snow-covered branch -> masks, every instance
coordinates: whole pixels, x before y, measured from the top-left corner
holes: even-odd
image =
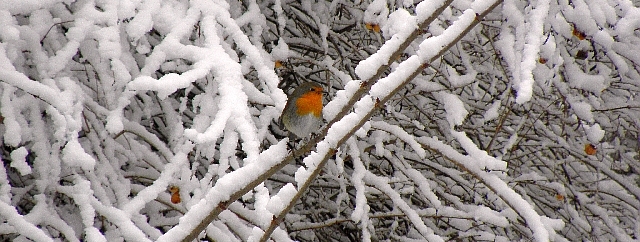
[[[276,241],[478,240],[497,241],[632,240],[639,237],[640,186],[638,182],[640,135],[640,88],[639,7],[631,1],[578,0],[569,2],[502,0],[456,1],[292,1],[156,0],[134,1],[28,1],[0,2],[0,194],[0,240],[69,241],[191,241],[195,239],[222,241]],[[286,104],[299,105],[288,93],[305,81],[324,86],[324,126],[309,139],[288,139],[278,120]]]

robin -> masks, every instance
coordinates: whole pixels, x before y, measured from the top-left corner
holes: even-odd
[[[321,85],[311,82],[300,84],[289,97],[280,119],[285,128],[299,138],[304,138],[309,136],[313,132],[319,129],[322,123],[323,93],[323,89]]]

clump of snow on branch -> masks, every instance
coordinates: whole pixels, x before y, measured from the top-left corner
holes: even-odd
[[[268,4],[254,1],[91,1],[28,0],[0,2],[0,161],[0,241],[179,241],[188,238],[221,241],[292,241],[339,240],[356,235],[362,240],[444,240],[549,241],[578,240],[586,237],[623,241],[637,238],[640,188],[632,182],[638,153],[638,81],[640,9],[630,1],[609,2],[604,0],[562,2],[538,1],[373,1],[362,5],[338,1],[274,1]],[[305,82],[317,82],[325,87],[324,119],[331,122],[310,139],[288,139],[277,121],[288,100],[283,89]],[[274,61],[287,61],[276,69]]]
[[[595,124],[590,126],[588,125],[584,125],[585,129],[587,133],[588,140],[592,143],[598,143],[601,141],[605,134],[605,131],[603,130],[602,129],[598,123]]]
[[[11,158],[11,162],[10,167],[16,168],[21,175],[27,175],[32,173],[31,167],[26,163],[26,157],[28,153],[27,149],[25,147],[21,147],[11,152],[10,156]]]
[[[398,9],[389,15],[387,21],[382,25],[381,30],[386,38],[390,38],[397,33],[403,33],[410,32],[418,28],[417,27],[416,17],[411,15],[407,10],[403,9]]]
[[[446,112],[446,118],[449,124],[452,128],[456,125],[461,125],[468,114],[468,111],[465,109],[464,104],[456,95],[444,92],[439,92],[434,94],[436,98],[438,98],[441,103],[444,104],[444,108]]]
[[[528,13],[529,17],[525,20],[524,25],[516,26],[516,28],[526,29],[527,33],[524,39],[519,39],[516,41],[522,41],[524,45],[521,54],[521,58],[518,69],[519,72],[514,75],[514,80],[517,90],[516,102],[521,104],[527,102],[531,99],[533,92],[533,70],[536,64],[536,59],[540,51],[540,46],[544,37],[543,34],[544,21],[548,14],[549,10],[549,1],[539,1],[535,7]]]
[[[67,143],[62,151],[63,159],[69,166],[79,167],[85,170],[92,170],[94,167],[96,162],[93,157],[86,153],[78,141],[74,139]]]

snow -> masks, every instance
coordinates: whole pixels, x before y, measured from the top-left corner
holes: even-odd
[[[101,57],[109,59],[116,59],[120,57],[121,53],[121,43],[119,43],[120,38],[119,37],[119,28],[112,26],[110,27],[105,27],[100,29],[95,32],[97,32],[98,48]]]
[[[484,122],[490,121],[498,117],[499,117],[499,109],[501,105],[501,101],[499,100],[495,100],[497,101],[494,101],[484,114],[483,119]]]
[[[65,68],[67,64],[71,59],[77,52],[81,41],[86,37],[86,33],[91,31],[89,29],[94,24],[90,22],[83,19],[77,19],[75,22],[75,26],[70,29],[67,35],[70,41],[61,49],[57,51],[55,56],[51,57],[49,61],[49,75],[53,76]]]
[[[319,210],[310,210],[307,203],[295,203],[295,210],[284,211],[311,181],[334,190],[314,189],[305,202],[326,206],[335,223],[351,219],[364,241],[375,240],[380,224],[387,224],[393,240],[448,240],[451,233],[485,240],[574,240],[589,232],[608,240],[630,240],[638,237],[640,225],[634,224],[640,189],[630,181],[629,164],[637,154],[637,93],[640,11],[633,1],[581,0],[565,2],[507,0],[482,23],[466,34],[467,26],[478,24],[478,15],[497,2],[492,0],[457,0],[444,7],[445,1],[374,0],[361,5],[335,2],[177,1],[154,0],[96,1],[48,0],[0,1],[0,147],[4,147],[0,175],[0,232],[21,241],[83,241],[180,241],[217,208],[223,211],[200,233],[219,241],[257,240],[270,225],[274,214],[285,214],[285,223],[297,222],[308,226],[324,224],[307,222]],[[316,82],[325,82],[330,96],[323,114],[329,121],[344,112],[327,130],[326,137],[301,158],[304,165],[283,164],[290,140],[279,136],[275,126],[287,100],[279,75],[289,71]],[[279,225],[270,238],[276,241],[317,240],[315,233]],[[179,186],[182,203],[172,204],[167,186]],[[444,216],[453,227],[441,228],[424,218]],[[585,156],[582,148],[586,142],[599,147],[597,156]],[[289,59],[294,69],[274,69],[272,61]],[[394,216],[403,216],[410,226],[401,230]],[[363,24],[380,25],[382,33],[365,30]],[[523,233],[514,233],[511,224],[520,220]],[[585,41],[574,37],[573,28],[586,34]],[[570,150],[560,159],[553,156],[557,149]],[[586,59],[574,56],[579,49],[590,53]],[[420,34],[412,43],[404,43],[413,32]],[[513,110],[501,118],[501,105]],[[567,183],[557,175],[580,178]],[[286,167],[269,180],[277,165]],[[391,58],[394,53],[403,53],[403,59]],[[303,31],[311,30],[316,42]],[[17,208],[31,203],[31,210]],[[454,46],[441,57],[444,47]],[[352,60],[364,60],[355,68]],[[503,230],[498,237],[491,229]],[[539,215],[552,214],[562,220]],[[418,24],[429,24],[419,31]]]
[[[604,16],[597,11],[592,13],[584,0],[579,0],[574,3],[572,3],[572,7],[563,8],[563,12],[566,17],[568,22],[573,23],[578,30],[582,32],[588,36],[592,36],[599,28],[595,21],[599,20],[604,21]]]
[[[569,62],[565,62],[565,70],[567,74],[569,86],[573,88],[576,88],[591,92],[597,95],[599,95],[603,90],[607,88],[607,85],[605,77],[601,75],[590,75],[583,72],[575,63]]]
[[[14,41],[19,40],[19,35],[20,33],[18,29],[13,26],[4,25],[3,27],[2,25],[2,33],[0,33],[0,37],[5,40],[10,41]]]
[[[6,219],[7,223],[15,228],[20,228],[16,230],[22,235],[32,240],[37,241],[41,241],[51,242],[55,241],[33,224],[25,219],[24,216],[20,215],[16,209],[16,208],[4,202],[0,202],[0,216]]]
[[[595,124],[590,126],[585,124],[583,125],[584,127],[589,141],[594,144],[600,143],[605,134],[605,131],[603,130],[602,129],[598,123]]]
[[[97,228],[93,227],[87,227],[86,231],[85,229],[85,234],[86,238],[88,241],[103,242],[107,242],[107,240],[104,236]]]
[[[522,174],[519,176],[513,179],[514,182],[531,181],[544,181],[548,180],[547,178],[535,172],[529,172],[531,173]]]
[[[138,241],[144,242],[151,241],[146,236],[133,222],[130,218],[131,216],[123,211],[114,207],[106,206],[102,204],[96,199],[92,198],[90,202],[97,212],[105,217],[107,221],[111,222],[119,228],[119,232],[121,233],[125,240]]]
[[[372,97],[379,99],[381,99],[385,96],[389,95],[400,84],[399,82],[407,79],[418,66],[420,66],[419,58],[412,56],[401,64],[397,66],[395,71],[391,73],[387,76],[379,80],[376,84],[372,86],[370,92]]]
[[[432,15],[436,10],[442,6],[445,2],[444,0],[441,0],[437,1],[422,1],[415,7],[418,18],[418,22],[422,22],[423,21]]]
[[[441,208],[442,204],[439,199],[439,198],[434,192],[430,184],[428,179],[423,176],[419,171],[410,167],[407,163],[404,171],[403,169],[403,173],[407,175],[407,177],[414,181],[421,193],[425,195],[433,207],[437,208]]]
[[[439,236],[434,234],[432,229],[426,226],[420,217],[401,197],[388,183],[389,181],[383,177],[379,177],[375,175],[369,171],[365,171],[364,181],[368,184],[370,184],[382,192],[386,195],[390,197],[394,204],[396,206],[406,215],[416,228],[421,235],[428,241],[445,241]]]
[[[467,74],[463,75],[458,74],[458,72],[452,67],[448,65],[447,66],[448,81],[451,83],[452,87],[462,87],[469,84],[474,82],[476,79],[477,71],[473,70],[469,71]]]
[[[282,90],[278,88],[279,79],[272,67],[272,65],[267,66],[266,63],[270,63],[263,60],[266,55],[262,55],[265,51],[254,46],[236,23],[231,17],[227,11],[221,11],[212,7],[209,2],[202,2],[198,1],[198,5],[205,10],[216,14],[216,18],[221,24],[225,26],[226,30],[233,39],[237,43],[240,50],[247,55],[249,61],[253,64],[257,71],[260,80],[265,82],[266,89],[265,92],[269,94],[275,105],[278,110],[283,110],[287,97]],[[215,41],[219,41],[218,36],[211,36]],[[216,31],[212,26],[207,25],[208,28],[212,28],[210,32]]]
[[[274,0],[273,10],[276,14],[277,15],[278,29],[279,33],[283,33],[285,29],[286,25],[286,21],[287,21],[282,8],[282,4],[281,0]]]
[[[3,9],[9,12],[13,15],[18,14],[27,14],[36,10],[49,8],[55,4],[61,3],[65,1],[62,0],[26,0],[18,2],[20,3],[16,5],[16,2],[8,1],[0,1],[0,9]]]
[[[384,25],[386,20],[388,19],[389,11],[389,10],[386,4],[387,4],[385,0],[373,0],[375,1],[371,2],[367,8],[364,13],[363,20],[366,23],[370,23],[375,24]]]
[[[199,70],[191,70],[181,75],[174,73],[170,73],[164,76],[157,80],[151,77],[147,76],[142,76],[138,77],[128,84],[127,87],[131,90],[137,91],[138,90],[152,90],[158,92],[158,96],[162,99],[167,98],[171,94],[181,88],[186,88],[194,81],[205,75],[208,71],[204,68]]]
[[[319,19],[316,18],[316,22],[318,25],[319,30],[321,39],[322,39],[322,46],[324,50],[324,53],[328,53],[329,51],[329,44],[327,40],[327,38],[329,34],[330,29],[327,25],[320,22]],[[315,12],[311,9],[307,9],[310,13],[314,13]],[[304,3],[309,3],[305,1]]]
[[[278,193],[272,197],[271,198],[266,206],[267,210],[273,214],[280,214],[281,212],[287,205],[285,202],[290,201],[297,192],[298,192],[293,184],[289,183],[286,184],[286,185],[282,187]]]
[[[365,195],[365,186],[363,180],[366,172],[366,168],[365,168],[359,155],[359,149],[355,139],[352,138],[347,141],[348,147],[347,151],[353,158],[354,170],[351,176],[351,181],[353,185],[356,190],[355,199],[355,207],[350,217],[355,223],[359,222],[366,223],[368,218],[369,207],[367,204],[367,199]]]
[[[377,130],[373,132],[372,131],[371,137],[375,147],[375,155],[380,156],[384,156],[385,152],[389,152],[389,151],[385,149],[384,141],[388,140],[389,139],[389,135],[387,133]]]
[[[611,7],[603,1],[595,1],[599,3],[597,4],[593,4],[587,5],[588,8],[592,19],[595,21],[598,26],[605,27],[607,26],[607,18],[605,12],[607,10],[614,10],[606,7]],[[614,15],[615,17],[615,11],[613,11]]]
[[[615,26],[616,36],[619,36],[619,38],[626,38],[633,34],[636,29],[640,27],[640,9],[633,7],[622,10],[624,11],[624,17],[621,18]]]
[[[350,75],[349,75],[343,71],[340,70],[333,66],[334,65],[336,61],[332,59],[328,56],[326,56],[322,62],[323,65],[324,63],[324,67],[330,70],[332,74],[338,77],[337,80],[333,80],[339,83],[339,86],[346,86],[346,84],[352,81],[353,81]]]
[[[119,87],[123,87],[130,81],[132,77],[127,68],[125,63],[118,59],[112,59],[111,61],[111,65],[114,70],[114,76],[116,83]]]
[[[121,112],[118,110],[112,110],[107,117],[106,122],[107,120],[106,129],[109,133],[116,134],[123,130],[124,125],[122,121]]]
[[[499,170],[503,171],[507,169],[507,162],[499,160],[494,157],[490,156],[486,151],[479,149],[467,135],[463,132],[458,132],[451,129],[451,134],[460,144],[465,151],[475,160],[474,165],[480,169]]]
[[[251,180],[246,178],[255,177],[255,174],[261,174],[281,161],[287,153],[287,139],[281,141],[276,145],[271,146],[257,157],[253,157],[254,161],[250,161],[247,165],[239,169],[220,178],[215,184],[197,204],[193,205],[190,209],[180,220],[179,224],[175,226],[156,240],[160,242],[167,241],[176,241],[182,238],[210,213],[219,203],[229,198],[234,193],[246,187]]]
[[[370,122],[365,122],[362,127],[355,132],[355,135],[358,137],[366,137],[371,127],[371,126]]]
[[[511,188],[502,180],[494,174],[485,172],[481,170],[481,167],[476,165],[475,157],[462,155],[449,146],[436,139],[423,137],[417,140],[418,141],[439,152],[450,160],[454,160],[464,167],[469,172],[473,174],[485,184],[513,209],[517,214],[523,218],[528,225],[533,230],[533,235],[536,241],[549,241],[549,233],[542,222],[542,217],[536,213],[532,206]]]
[[[344,137],[366,114],[366,110],[371,109],[374,105],[374,101],[368,96],[366,96],[355,104],[356,108],[355,112],[347,115],[330,127],[327,132],[327,135],[323,143],[330,146],[335,147],[338,142],[340,137]]]
[[[525,28],[527,32],[523,50],[521,54],[522,58],[521,60],[519,73],[515,74],[520,77],[514,80],[517,91],[516,103],[521,104],[525,103],[531,100],[533,93],[533,86],[534,82],[533,75],[533,70],[536,66],[536,62],[538,58],[542,41],[545,38],[543,29],[545,20],[547,17],[549,10],[550,0],[542,0],[536,2],[536,6],[529,13],[530,20],[525,22],[525,26],[520,26],[521,28]]]
[[[10,186],[9,181],[7,178],[7,171],[4,166],[0,166],[0,202],[9,203],[11,202],[11,184]],[[4,162],[1,155],[0,157],[0,163],[1,161],[4,165],[5,160]]]
[[[366,80],[371,78],[375,75],[375,71],[381,66],[385,65],[389,62],[392,52],[386,49],[383,52],[384,45],[380,50],[358,64],[356,68],[356,73],[361,79]],[[399,39],[397,38],[393,38],[386,43],[388,44],[394,41]]]
[[[495,43],[496,48],[498,49],[503,57],[509,68],[512,72],[517,72],[519,69],[516,64],[519,57],[519,52],[515,52],[516,44],[515,40],[516,36],[508,29],[504,29],[500,34],[499,39]],[[513,1],[506,1],[503,8],[503,12],[510,12],[508,13],[519,12],[516,10],[510,11],[513,6],[509,4]],[[508,19],[511,21],[515,21],[513,17]],[[517,75],[512,78],[519,78]],[[515,19],[518,19],[517,16]]]
[[[418,25],[416,17],[411,15],[407,10],[403,9],[398,9],[389,15],[388,19],[385,24],[381,26],[381,30],[385,37],[389,38],[398,33],[407,33],[412,31],[418,28]]]
[[[52,88],[45,85],[39,82],[34,81],[28,78],[27,76],[20,72],[16,71],[14,67],[10,65],[11,61],[7,58],[6,53],[5,44],[0,44],[0,63],[7,63],[3,65],[0,64],[0,79],[5,83],[23,90],[40,98],[53,106],[61,112],[66,112],[69,108],[69,104],[63,102],[64,99],[60,99],[60,93]]]
[[[600,30],[593,35],[593,40],[604,47],[606,49],[611,49],[611,48],[614,43],[615,42],[613,37],[606,31],[604,30]]]
[[[378,69],[382,66],[387,65],[390,61],[391,56],[418,26],[417,23],[417,19],[422,20],[422,19],[411,16],[406,10],[401,10],[391,18],[392,23],[386,25],[388,10],[386,7],[384,0],[376,0],[370,4],[365,14],[364,19],[365,23],[376,23],[382,26],[388,26],[385,28],[393,34],[378,51],[358,64],[355,69],[356,74],[363,80],[367,80],[373,77]],[[374,13],[380,14],[374,17]],[[385,21],[380,20],[381,18]]]
[[[590,122],[594,122],[594,117],[592,111],[592,107],[589,103],[585,102],[574,102],[576,103],[571,103],[571,108],[580,119]]]
[[[62,160],[68,165],[72,167],[77,167],[81,168],[86,171],[93,170],[96,163],[96,161],[91,155],[87,154],[80,144],[77,139],[69,140],[62,150]]]
[[[294,179],[296,182],[296,184],[302,184],[307,180],[308,180],[310,176],[313,173],[310,170],[302,166],[298,168],[294,175]]]
[[[32,171],[30,166],[28,165],[26,161],[26,157],[28,153],[27,149],[23,146],[11,152],[10,156],[11,158],[11,162],[10,167],[16,168],[20,174],[24,176],[25,175],[31,174]]]
[[[122,206],[123,213],[124,212],[131,215],[136,213],[144,207],[149,202],[155,199],[160,193],[165,191],[173,177],[180,172],[183,167],[188,163],[187,156],[184,152],[177,152],[171,159],[170,163],[166,165],[158,178],[154,181],[152,185],[146,187],[142,190],[132,199],[126,204]],[[193,145],[187,144],[180,148],[185,151],[192,149]]]
[[[258,226],[255,227],[265,227],[269,224],[273,217],[275,213],[271,213],[268,206],[271,201],[269,194],[269,190],[263,185],[265,184],[261,184],[253,188],[254,193],[253,194],[253,198],[255,199],[254,206],[255,216],[254,218]],[[283,205],[277,196],[275,201],[271,204],[278,204],[274,206],[282,208],[284,204]]]
[[[85,233],[88,240],[93,241],[107,241],[103,234],[99,230],[93,226],[95,218],[95,209],[91,206],[90,202],[90,198],[93,194],[93,190],[91,189],[91,185],[88,180],[84,180],[79,177],[76,177],[74,183],[75,183],[73,187],[70,191],[66,191],[63,187],[61,191],[62,192],[69,196],[73,197],[74,200],[78,207],[81,211],[82,222],[85,226]]]
[[[4,104],[0,106],[0,115],[4,118],[3,123],[5,126],[5,131],[3,135],[3,141],[8,145],[14,147],[18,147],[22,141],[21,134],[21,129],[20,125],[16,120],[14,114],[14,108],[11,102],[11,93],[16,90],[13,87],[3,83],[2,85],[4,90],[1,99],[1,103]]]
[[[403,129],[401,127],[389,124],[385,122],[379,121],[370,122],[372,128],[379,129],[390,133],[399,138],[405,142],[410,145],[420,158],[424,159],[426,156],[426,152],[415,139],[415,138],[408,133]]]
[[[589,197],[581,193],[576,193],[577,197],[580,202],[587,204],[586,208],[588,208],[590,212],[597,216],[602,218],[604,223],[610,228],[612,229],[612,234],[617,241],[635,241],[617,226],[615,226],[615,223],[604,208],[595,204]]]
[[[152,16],[151,13],[156,10],[150,9],[145,9],[145,10],[138,12],[134,18],[127,24],[125,29],[127,33],[132,39],[136,40],[140,38],[147,32],[151,30],[153,26]],[[156,1],[144,1],[150,4],[144,4],[147,6],[155,6],[156,9],[160,4]],[[150,2],[156,2],[154,4]]]
[[[484,12],[485,11],[491,7],[491,5],[495,3],[494,1],[473,1],[468,5],[470,5],[469,7],[474,11],[478,13]]]
[[[468,114],[468,111],[465,109],[464,104],[457,95],[452,94],[444,92],[438,92],[433,94],[444,106],[446,113],[446,118],[451,128],[457,125],[461,125]]]
[[[216,114],[215,119],[211,121],[211,125],[208,127],[204,133],[198,133],[198,131],[194,129],[189,129],[185,130],[185,136],[193,140],[194,140],[198,143],[203,143],[213,141],[220,137],[222,133],[225,126],[226,122],[231,116],[231,110],[226,109]]]
[[[425,62],[436,56],[443,48],[460,34],[466,27],[470,25],[475,21],[476,13],[470,9],[466,9],[463,13],[455,22],[440,35],[432,37],[426,39],[419,45],[420,49],[416,51],[421,60],[425,61]]]
[[[278,45],[275,46],[272,51],[271,54],[275,60],[285,61],[289,59],[290,54],[291,56],[289,48],[284,39],[280,38],[278,42]]]
[[[332,120],[340,111],[348,101],[348,100],[352,98],[356,91],[360,89],[362,82],[355,80],[347,83],[343,90],[337,91],[335,95],[331,101],[324,106],[323,111],[323,117],[328,120]]]

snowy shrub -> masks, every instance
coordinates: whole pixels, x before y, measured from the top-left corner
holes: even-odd
[[[640,8],[633,1],[510,1],[488,0],[466,1],[297,1],[123,0],[119,1],[27,0],[0,2],[0,161],[0,240],[27,241],[268,241],[449,241],[628,241],[640,239],[640,162]],[[289,139],[277,123],[291,89],[303,82],[317,82],[325,87],[324,127],[306,140]]]

